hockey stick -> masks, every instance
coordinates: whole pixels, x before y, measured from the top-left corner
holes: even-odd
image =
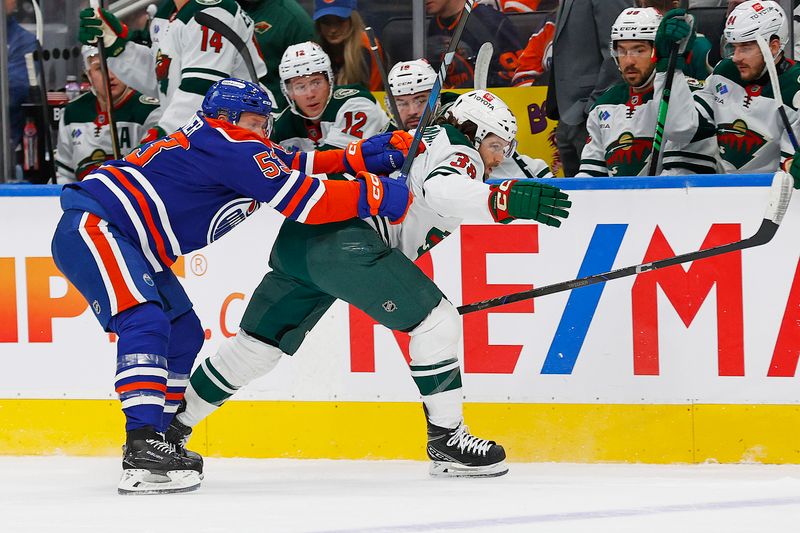
[[[378,69],[390,108],[392,114],[393,114],[397,124],[401,130],[405,130],[405,126],[400,116],[395,99],[390,87],[387,74],[383,60],[380,55],[378,44],[372,27],[366,27],[365,29],[370,45],[370,50]]]
[[[474,81],[473,86],[475,90],[487,90],[488,74],[492,56],[494,52],[492,43],[487,41],[481,45],[476,58],[474,70]]]
[[[748,238],[731,243],[650,262],[549,285],[458,307],[459,314],[465,314],[573,289],[671,266],[766,244],[773,238],[786,212],[793,191],[793,178],[787,173],[779,171],[775,174],[770,190],[770,196],[764,219],[756,232]]]
[[[260,84],[253,61],[252,57],[243,39],[238,35],[228,26],[218,19],[209,14],[204,11],[199,11],[195,16],[195,20],[200,24],[207,27],[211,30],[218,33],[233,44],[243,59],[246,67],[253,83]]]
[[[45,163],[48,170],[52,172],[45,184],[51,181],[56,182],[53,148],[54,148],[50,125],[50,110],[47,98],[47,93],[45,72],[43,54],[43,17],[37,0],[31,0],[35,18],[36,36],[36,45],[37,49],[34,57],[38,70],[38,74],[32,63],[28,64],[26,56],[26,66],[28,70],[29,82],[32,88],[38,84],[41,104],[44,132],[44,151]],[[31,80],[38,80],[38,83],[31,83]]]
[[[121,159],[121,153],[119,145],[119,139],[115,120],[113,116],[113,100],[109,73],[103,37],[102,34],[97,40],[96,45],[99,52],[100,65],[106,97],[106,108],[111,134],[113,156],[115,160]],[[102,8],[102,0],[90,0],[90,6],[96,10]]]
[[[649,176],[657,176],[661,171],[663,154],[662,147],[663,137],[668,109],[677,62],[678,56],[684,53],[688,44],[688,37],[682,44],[674,43],[670,52],[666,74],[665,82],[659,106],[655,131],[653,141],[649,171]],[[690,26],[690,35],[694,25],[694,17],[688,14],[684,16],[686,21]]]
[[[797,151],[799,147],[798,142],[785,110],[775,62],[771,52],[767,43],[763,36],[758,33],[756,40],[762,53],[769,74],[771,87],[776,101],[778,105],[778,111],[781,119],[794,150]]]
[[[464,29],[477,0],[465,0],[464,9],[456,26],[440,66],[437,78],[432,88],[426,107],[418,124],[406,158],[398,178],[405,181],[408,177],[411,166],[416,156],[424,129],[430,124],[447,72],[461,38]]]

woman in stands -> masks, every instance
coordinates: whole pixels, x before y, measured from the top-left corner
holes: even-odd
[[[357,11],[357,0],[316,0],[313,18],[319,38],[320,44],[331,60],[335,78],[335,85],[346,85],[359,84],[372,91],[383,90],[382,84],[378,68],[371,51],[363,20]],[[383,62],[388,63],[379,42],[378,50]]]

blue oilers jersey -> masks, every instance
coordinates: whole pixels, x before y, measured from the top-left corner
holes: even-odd
[[[285,151],[278,145],[261,139],[254,133],[226,122],[197,116],[184,127],[167,137],[145,144],[123,159],[107,163],[78,183],[66,185],[62,197],[62,209],[78,209],[94,213],[111,223],[140,246],[147,260],[156,272],[162,271],[182,255],[204,247],[224,235],[254,212],[264,202],[292,220],[313,223],[347,219],[350,215],[340,206],[333,214],[328,207],[319,207],[325,216],[309,215],[314,207],[325,197],[327,183],[291,168],[310,168],[313,155]]]

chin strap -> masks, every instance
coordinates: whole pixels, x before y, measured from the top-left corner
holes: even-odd
[[[656,73],[656,69],[654,67],[649,76],[644,83],[638,86],[631,87],[636,92],[644,92],[644,88],[645,89],[654,83]]]

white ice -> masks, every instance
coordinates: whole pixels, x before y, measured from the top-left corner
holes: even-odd
[[[0,457],[0,533],[87,533],[338,532],[462,532],[630,533],[779,533],[800,531],[800,465],[682,465],[512,464],[509,475],[491,479],[432,479],[427,476],[427,463],[408,461],[361,461],[206,459],[206,477],[200,490],[187,494],[156,496],[120,496],[115,493],[121,462],[116,458],[14,457]]]

